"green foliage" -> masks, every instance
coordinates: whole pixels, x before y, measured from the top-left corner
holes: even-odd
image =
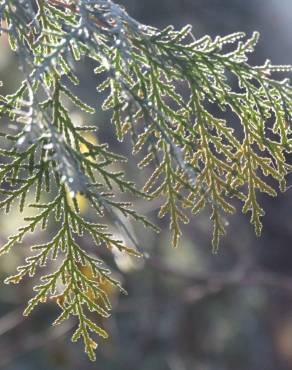
[[[291,72],[291,66],[274,66],[268,61],[262,66],[253,67],[248,64],[248,54],[254,51],[259,35],[255,33],[246,41],[243,32],[213,39],[208,36],[195,40],[190,25],[177,32],[170,26],[162,30],[142,25],[133,19],[120,7],[109,0],[58,1],[31,1],[1,0],[0,5],[1,32],[8,33],[11,47],[18,55],[24,79],[18,90],[12,95],[0,96],[0,112],[3,122],[14,122],[14,127],[7,123],[2,136],[0,179],[1,208],[8,212],[14,203],[18,201],[20,213],[28,205],[36,210],[35,215],[25,218],[26,223],[1,249],[1,254],[6,253],[37,228],[48,229],[48,223],[54,225],[55,233],[47,243],[31,246],[32,253],[14,276],[7,278],[6,283],[17,283],[27,275],[32,277],[50,261],[50,271],[41,275],[39,285],[34,287],[36,294],[28,303],[25,314],[29,314],[37,305],[50,299],[58,303],[62,312],[54,324],[58,324],[72,316],[77,316],[79,324],[71,340],[83,338],[86,351],[91,359],[95,358],[96,343],[91,332],[105,338],[108,334],[92,320],[91,311],[107,318],[110,311],[110,302],[104,287],[105,281],[124,290],[111,276],[103,261],[95,257],[99,250],[86,250],[77,242],[86,234],[90,235],[94,244],[138,256],[137,244],[121,218],[121,214],[158,231],[157,227],[133,209],[131,204],[114,199],[121,192],[149,199],[164,197],[165,201],[159,212],[159,217],[169,216],[173,247],[178,245],[181,232],[181,223],[188,223],[190,215],[208,209],[213,226],[213,246],[216,251],[221,236],[225,234],[225,214],[235,213],[233,198],[238,198],[243,204],[242,212],[251,212],[251,221],[259,236],[262,227],[261,217],[265,214],[257,199],[259,191],[276,197],[278,188],[285,190],[285,179],[291,168],[286,159],[292,148],[291,123],[292,90],[288,80],[278,81],[271,77],[272,72]],[[96,66],[94,71],[98,77],[98,92],[108,94],[101,108],[111,111],[117,138],[122,141],[127,133],[132,136],[133,154],[143,153],[138,168],[151,167],[152,174],[142,190],[138,190],[132,182],[125,178],[124,173],[113,171],[114,164],[128,159],[109,150],[106,144],[92,143],[85,134],[95,131],[96,127],[75,125],[66,104],[67,98],[79,109],[90,114],[96,112],[73,93],[73,86],[79,83],[75,70],[76,62],[89,58]],[[110,224],[104,222],[106,215],[123,230],[132,241],[132,247],[127,246],[109,232]],[[79,211],[80,194],[87,199],[101,223],[88,221]],[[225,112],[234,118],[229,121],[223,118]],[[28,193],[36,194],[33,204]]]

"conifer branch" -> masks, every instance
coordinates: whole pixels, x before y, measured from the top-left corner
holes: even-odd
[[[34,288],[36,295],[29,301],[25,314],[29,314],[37,305],[48,300],[57,301],[61,311],[55,325],[73,316],[78,318],[78,326],[71,340],[83,339],[86,351],[91,359],[95,358],[96,341],[91,334],[107,337],[105,330],[91,320],[90,311],[104,317],[109,316],[110,304],[104,286],[105,281],[123,291],[121,284],[113,279],[104,263],[82,248],[77,241],[85,233],[89,234],[95,246],[139,256],[141,247],[122,219],[127,217],[157,231],[157,227],[141,214],[137,213],[130,202],[120,202],[117,197],[119,191],[137,198],[153,200],[163,197],[165,201],[159,212],[159,217],[169,216],[173,247],[177,246],[182,233],[180,224],[189,222],[191,214],[197,214],[206,208],[213,224],[213,246],[216,251],[226,228],[225,215],[236,212],[232,197],[242,201],[242,213],[249,213],[257,235],[261,232],[264,211],[258,201],[259,191],[273,196],[286,189],[286,178],[292,169],[286,159],[292,148],[291,126],[292,90],[289,80],[278,81],[272,77],[275,72],[291,72],[292,66],[273,66],[269,60],[262,66],[248,65],[248,54],[253,52],[259,38],[257,31],[248,40],[242,32],[213,39],[207,36],[197,40],[193,35],[191,25],[176,31],[171,25],[162,30],[140,24],[121,7],[109,0],[89,0],[69,1],[62,0],[32,1],[0,0],[0,32],[8,35],[11,49],[17,53],[24,80],[15,94],[0,96],[0,115],[17,125],[17,132],[12,132],[8,126],[0,136],[6,139],[0,150],[0,207],[9,212],[11,206],[18,202],[21,213],[28,205],[39,212],[25,219],[26,224],[1,247],[0,254],[7,253],[38,227],[46,230],[48,223],[55,225],[56,234],[47,243],[32,246],[30,255],[14,276],[7,278],[6,283],[18,283],[27,275],[32,277],[48,263],[50,272],[41,276],[39,285]],[[99,94],[107,94],[101,108],[111,111],[117,139],[122,141],[127,134],[132,136],[133,154],[143,156],[138,166],[142,171],[147,165],[153,172],[141,191],[134,184],[122,171],[112,171],[114,163],[128,161],[125,157],[111,151],[108,145],[89,139],[96,127],[76,125],[64,101],[69,98],[73,106],[90,115],[97,111],[73,92],[72,86],[79,84],[75,63],[87,57],[95,64],[94,73],[99,76],[97,89]],[[110,225],[104,221],[105,214],[122,230],[132,245],[128,246],[109,232]],[[101,221],[88,220],[80,211],[80,197],[84,197]],[[223,113],[229,110],[237,119],[238,127],[226,119],[218,118],[210,107],[211,102]],[[229,76],[238,82],[239,89],[233,89]],[[28,196],[29,192],[36,194],[33,202]]]

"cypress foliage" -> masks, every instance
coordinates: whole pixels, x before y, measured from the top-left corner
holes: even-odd
[[[158,231],[157,227],[136,211],[132,204],[118,201],[115,196],[121,192],[151,200],[162,197],[166,200],[160,209],[159,217],[169,216],[173,247],[178,245],[181,234],[181,224],[189,222],[190,214],[196,214],[206,208],[209,212],[213,227],[213,249],[217,250],[221,236],[225,234],[225,215],[236,211],[231,198],[238,198],[242,203],[242,213],[249,213],[256,232],[260,236],[264,211],[257,199],[259,191],[275,196],[286,188],[285,179],[291,168],[286,159],[292,148],[291,125],[292,89],[287,79],[280,81],[270,76],[276,72],[291,72],[291,66],[273,66],[269,60],[263,66],[250,66],[247,55],[253,52],[259,38],[257,31],[249,39],[241,32],[213,39],[208,36],[196,40],[189,25],[178,31],[171,26],[161,30],[141,24],[129,16],[125,10],[110,0],[0,0],[0,32],[8,35],[11,48],[17,55],[24,79],[18,90],[13,94],[0,97],[0,117],[11,124],[2,127],[0,178],[0,206],[6,213],[17,203],[21,213],[27,205],[37,210],[35,215],[24,219],[25,223],[0,250],[1,254],[7,253],[37,228],[47,229],[48,222],[57,224],[55,235],[46,243],[32,246],[30,255],[14,276],[7,277],[6,283],[18,283],[26,276],[34,276],[37,271],[52,261],[50,272],[42,275],[25,311],[26,316],[40,303],[53,299],[59,305],[61,312],[54,324],[58,324],[72,316],[77,316],[79,324],[72,337],[73,341],[83,338],[87,355],[94,361],[96,344],[92,332],[106,339],[107,333],[92,320],[91,311],[108,318],[110,311],[110,301],[103,286],[105,281],[123,290],[119,282],[114,280],[104,263],[82,248],[77,241],[85,234],[90,235],[95,245],[138,256],[137,244],[119,215],[123,215]],[[73,91],[74,85],[80,84],[75,72],[76,63],[89,57],[95,65],[94,71],[99,77],[98,93],[108,93],[101,109],[112,111],[112,120],[118,140],[122,141],[127,134],[132,136],[133,154],[144,154],[138,168],[151,167],[152,174],[141,191],[121,172],[112,171],[113,163],[127,161],[125,157],[111,151],[107,144],[92,143],[85,134],[96,131],[96,127],[75,124],[64,102],[68,99],[80,110],[92,114],[96,110],[82,101]],[[107,214],[132,240],[132,246],[127,246],[110,233],[108,224],[103,222]],[[80,194],[85,197],[101,222],[91,223],[79,211],[78,201]],[[220,112],[231,111],[238,121],[238,129],[233,127],[232,123],[214,114],[214,106]],[[30,202],[29,193],[35,194],[34,203]],[[231,87],[234,82],[239,85],[236,91]]]

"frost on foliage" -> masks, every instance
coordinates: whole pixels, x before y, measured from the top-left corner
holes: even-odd
[[[171,25],[162,30],[142,25],[130,17],[123,8],[108,0],[26,0],[1,0],[0,5],[1,32],[8,35],[11,48],[18,54],[19,66],[26,77],[15,94],[0,96],[0,114],[16,126],[18,131],[3,128],[0,173],[1,192],[0,205],[7,213],[17,202],[21,213],[26,205],[36,209],[35,215],[24,219],[26,223],[1,248],[2,255],[21,242],[26,235],[39,227],[46,229],[49,222],[56,224],[55,233],[49,242],[31,247],[31,254],[15,275],[6,279],[8,283],[17,283],[27,275],[32,276],[52,259],[55,270],[43,275],[38,285],[34,287],[35,295],[28,303],[25,314],[29,314],[37,305],[50,299],[56,301],[62,311],[55,324],[75,315],[79,321],[72,340],[83,339],[86,351],[91,359],[95,358],[96,342],[92,333],[107,338],[107,333],[91,319],[90,310],[104,317],[109,317],[110,305],[104,283],[112,284],[123,290],[97,255],[98,248],[90,253],[77,243],[84,234],[90,235],[94,244],[129,254],[140,255],[136,250],[137,244],[119,215],[126,216],[157,230],[146,218],[135,211],[131,204],[114,200],[117,190],[148,199],[163,197],[165,201],[159,212],[159,217],[169,217],[173,246],[178,244],[181,233],[181,224],[189,222],[190,215],[206,209],[213,224],[213,247],[217,249],[220,238],[225,232],[225,215],[236,211],[232,198],[238,198],[242,203],[244,213],[249,213],[257,235],[261,232],[264,211],[258,201],[258,193],[263,192],[276,197],[278,189],[285,191],[285,178],[291,169],[285,158],[291,151],[291,112],[292,90],[288,80],[278,81],[270,76],[275,72],[291,72],[291,66],[273,66],[269,60],[264,65],[253,67],[248,64],[248,54],[253,52],[259,36],[256,32],[248,40],[242,32],[212,39],[208,36],[196,40],[189,25],[177,32]],[[96,127],[75,125],[63,99],[70,99],[76,107],[90,114],[96,112],[71,91],[72,86],[79,83],[74,63],[87,57],[96,64],[94,71],[99,77],[98,93],[108,94],[101,108],[111,111],[117,138],[121,141],[128,133],[132,137],[133,153],[144,157],[138,165],[141,170],[147,166],[152,169],[152,174],[141,191],[122,172],[112,172],[112,163],[128,160],[111,151],[106,144],[92,143],[85,135],[94,131]],[[105,214],[128,235],[133,245],[128,247],[110,233],[107,224],[88,221],[79,211],[80,196],[85,197],[101,220]],[[225,111],[233,113],[237,125],[221,118]],[[28,192],[35,194],[35,201],[28,205]]]

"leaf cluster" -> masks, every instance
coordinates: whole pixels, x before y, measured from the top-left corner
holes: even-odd
[[[286,159],[292,148],[291,125],[292,89],[288,80],[278,81],[271,76],[276,72],[291,72],[291,66],[273,66],[269,60],[262,66],[248,65],[248,55],[253,52],[259,37],[257,31],[248,40],[242,32],[222,37],[195,39],[190,25],[178,31],[171,26],[161,30],[141,24],[129,16],[125,10],[110,0],[82,0],[76,1],[54,0],[0,0],[0,32],[8,35],[11,48],[18,54],[20,67],[25,78],[15,94],[0,96],[0,116],[11,122],[1,134],[2,138],[0,174],[0,207],[9,212],[11,206],[17,202],[21,213],[28,205],[36,210],[36,215],[25,218],[25,223],[0,250],[1,254],[6,253],[38,227],[48,229],[48,222],[56,225],[54,234],[47,243],[31,246],[31,254],[15,275],[6,279],[7,283],[17,283],[27,276],[33,276],[50,262],[51,270],[40,277],[40,283],[34,287],[36,294],[28,303],[25,314],[29,314],[37,305],[50,299],[56,301],[62,310],[55,325],[75,315],[78,319],[78,327],[72,337],[74,341],[82,337],[89,357],[94,360],[96,344],[91,332],[107,338],[107,333],[91,319],[90,311],[107,318],[110,310],[110,302],[104,287],[105,281],[123,290],[119,282],[115,281],[101,259],[96,257],[100,246],[139,256],[138,245],[119,215],[127,216],[157,231],[157,227],[133,209],[131,203],[119,201],[116,195],[121,192],[148,199],[164,198],[165,202],[160,208],[159,217],[169,216],[173,247],[177,246],[181,235],[181,224],[189,222],[190,214],[196,214],[207,208],[213,225],[213,247],[217,250],[220,238],[225,232],[226,222],[225,215],[236,212],[233,197],[241,200],[243,213],[250,212],[255,231],[259,236],[262,226],[261,221],[264,211],[257,200],[259,191],[273,196],[286,189],[286,176],[292,170]],[[131,136],[134,155],[140,155],[139,169],[149,166],[151,174],[143,189],[139,190],[122,172],[114,170],[115,163],[126,161],[124,157],[111,151],[107,144],[92,143],[87,136],[95,131],[96,127],[75,124],[66,103],[68,98],[75,107],[91,115],[96,111],[72,92],[79,81],[76,71],[76,63],[88,58],[95,64],[94,71],[97,76],[99,94],[106,96],[101,108],[111,111],[117,139],[122,141],[127,134]],[[103,221],[106,215],[125,232],[133,244],[131,248],[108,232],[110,225]],[[82,194],[102,222],[91,222],[80,213],[78,199]],[[88,251],[79,244],[85,233],[90,236],[95,247]],[[227,113],[232,113],[233,121],[223,118]],[[34,194],[33,202],[28,193]]]

